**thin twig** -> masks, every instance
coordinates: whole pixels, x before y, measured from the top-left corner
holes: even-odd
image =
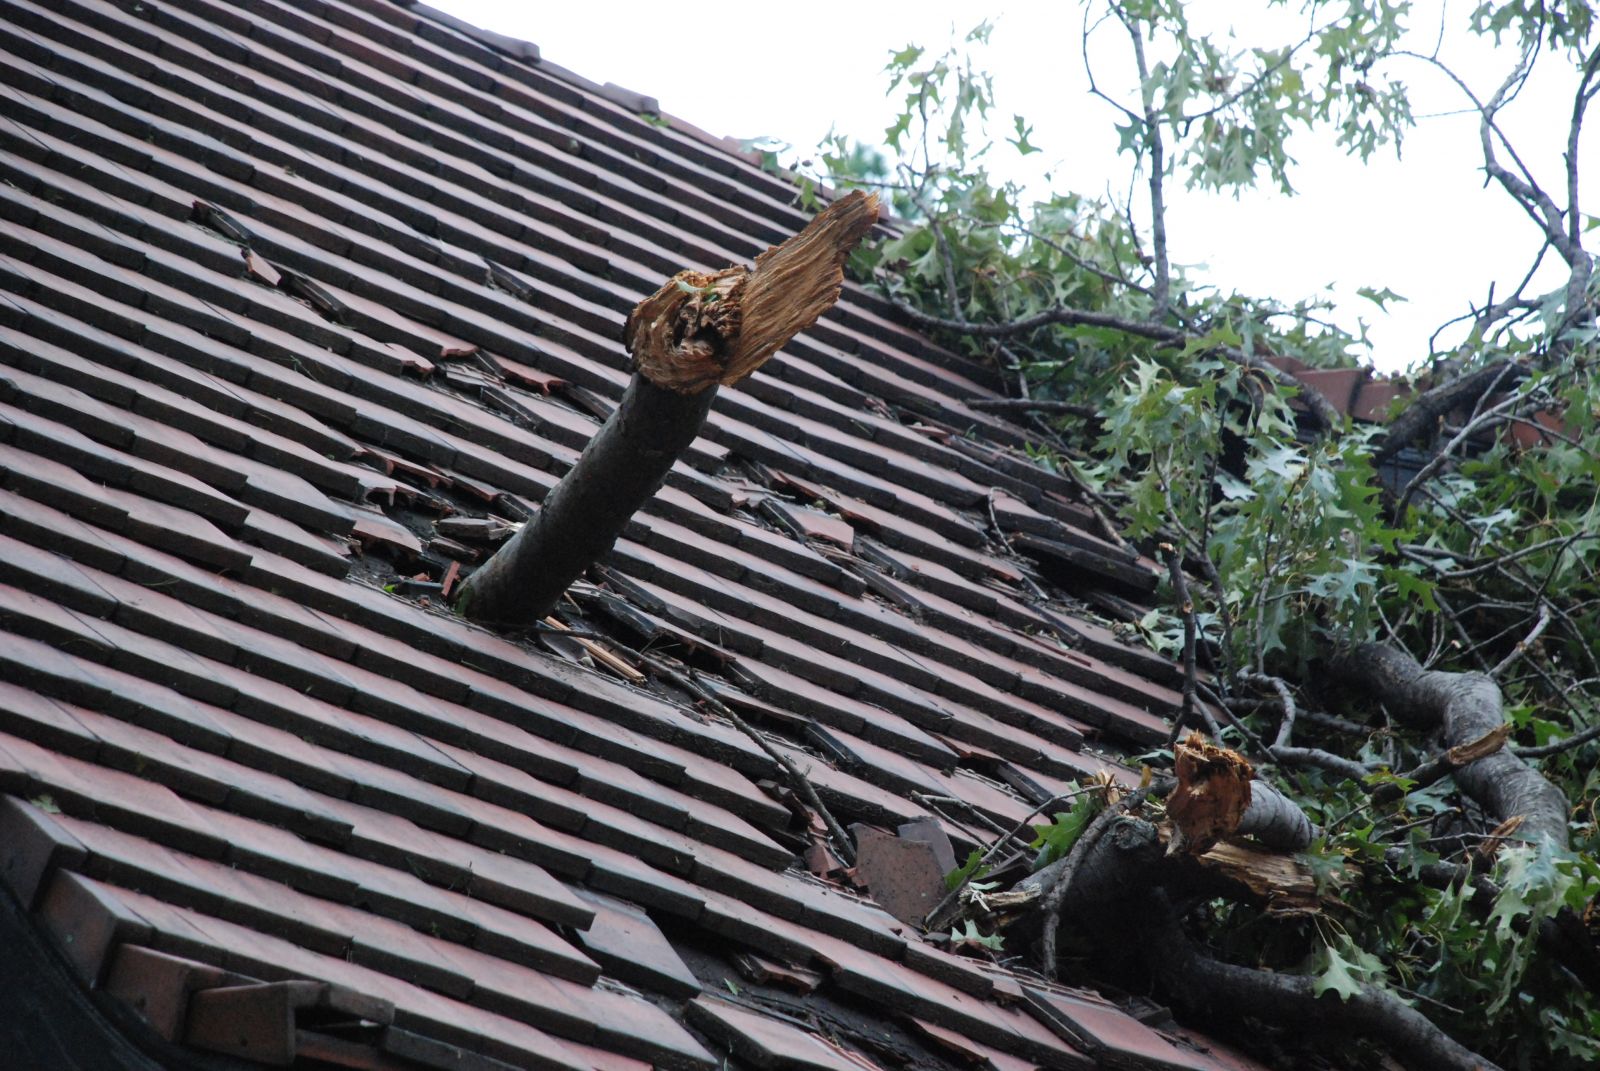
[[[1538,619],[1523,640],[1519,641],[1515,648],[1490,670],[1490,676],[1497,677],[1526,653],[1539,638],[1548,626],[1552,618],[1551,611],[1548,603],[1541,599],[1538,605]]]
[[[924,917],[924,929],[929,930],[941,930],[951,920],[944,915],[957,903],[963,890],[1004,847],[1007,843],[1016,839],[1034,818],[1050,808],[1094,791],[1105,791],[1108,785],[1093,784],[1070,792],[1059,794],[1039,804],[1005,836],[998,839],[980,856],[977,865]]]
[[[1279,728],[1273,744],[1273,750],[1289,747],[1297,713],[1297,708],[1287,683],[1280,678],[1272,675],[1246,672],[1239,675],[1239,679],[1243,682],[1271,689],[1276,695],[1281,714]]]
[[[1512,752],[1520,758],[1544,758],[1580,746],[1600,737],[1600,723],[1585,730],[1562,739],[1539,746],[1513,748]]]
[[[939,810],[944,807],[956,807],[966,812],[981,825],[1004,838],[1009,834],[1006,828],[982,812],[971,802],[951,796],[932,795],[914,791],[909,794],[914,801],[935,810],[948,820],[957,821]]]
[[[1165,148],[1155,104],[1156,81],[1151,78],[1141,31],[1135,22],[1119,4],[1114,10],[1131,38],[1140,86],[1145,149],[1148,154],[1148,181],[1150,201],[1154,281],[1152,292],[1153,306],[1150,319],[1159,322],[1166,318],[1170,302],[1171,271],[1168,256],[1164,187],[1165,173]]]
[[[655,670],[721,715],[748,737],[783,770],[793,790],[800,794],[824,822],[835,842],[835,848],[848,867],[855,864],[854,848],[845,830],[822,801],[809,780],[792,760],[777,749],[738,714],[687,675],[676,670],[657,659],[646,657],[645,661]]]

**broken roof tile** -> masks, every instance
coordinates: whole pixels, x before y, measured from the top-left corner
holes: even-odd
[[[681,1023],[755,1064],[863,1071],[874,1059],[699,993],[703,959],[751,949],[812,971],[819,1001],[843,993],[886,1020],[910,1013],[972,1035],[953,1058],[1002,1070],[1088,1067],[1084,1054],[1022,1011],[992,1003],[996,976],[920,941],[911,925],[802,869],[814,819],[766,748],[792,759],[846,823],[930,822],[964,854],[1080,778],[1159,737],[1176,705],[1175,667],[1083,618],[989,527],[1049,541],[1039,565],[1125,597],[1146,590],[1148,567],[1105,540],[1069,485],[1022,458],[1013,426],[963,405],[998,386],[993,371],[929,344],[861,286],[739,392],[723,392],[701,437],[594,577],[604,588],[561,609],[564,621],[669,665],[696,693],[649,674],[628,686],[472,626],[387,584],[463,566],[435,556],[443,519],[525,521],[616,404],[628,377],[613,337],[631,305],[677,269],[748,260],[802,222],[786,184],[675,122],[646,124],[607,91],[427,8],[374,0],[149,7],[8,0],[0,79],[11,122],[0,141],[0,611],[0,788],[59,807],[59,820],[16,798],[0,803],[4,873],[22,895],[58,889],[43,923],[83,937],[80,968],[149,982],[147,1012],[173,1032],[173,995],[232,970],[231,986],[332,983],[394,1007],[394,1021],[358,1059],[443,1058],[465,1067],[710,1068],[715,1059]],[[311,1032],[301,1054],[357,1059],[341,1039]],[[759,726],[760,745],[722,716],[728,707]]]

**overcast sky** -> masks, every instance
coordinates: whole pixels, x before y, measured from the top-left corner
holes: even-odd
[[[1298,195],[1290,199],[1261,188],[1239,198],[1189,194],[1174,182],[1168,229],[1172,257],[1215,286],[1284,301],[1330,294],[1339,301],[1342,321],[1367,320],[1374,346],[1368,357],[1383,370],[1399,370],[1426,355],[1429,336],[1441,323],[1483,300],[1495,280],[1501,297],[1522,278],[1540,244],[1534,227],[1502,191],[1484,188],[1474,118],[1447,115],[1425,119],[1408,135],[1401,161],[1388,152],[1364,165],[1344,157],[1327,138],[1302,134],[1291,144]],[[430,0],[458,17],[538,44],[545,58],[599,82],[611,81],[660,100],[663,110],[721,136],[773,137],[800,148],[813,146],[832,129],[876,145],[896,112],[882,70],[889,54],[912,42],[938,50],[985,15],[984,5],[938,0],[902,4],[803,6],[762,2],[737,6],[607,0],[601,3],[533,4],[522,0]],[[1058,188],[1127,197],[1130,159],[1116,155],[1113,110],[1088,95],[1080,47],[1082,13],[1077,4],[1042,2],[991,4],[992,42],[976,58],[994,77],[999,113],[1026,115],[1044,152],[1018,164],[1015,177],[1034,184],[1047,169]],[[1504,115],[1519,152],[1558,192],[1573,82],[1561,57],[1547,56],[1540,76]],[[1452,31],[1443,39],[1443,54],[1486,98],[1509,70],[1515,54]],[[1197,0],[1190,7],[1225,28],[1233,18],[1242,44],[1273,43],[1264,0],[1226,3]],[[1392,69],[1410,85],[1418,115],[1455,110],[1466,102],[1437,75],[1414,63]],[[1092,52],[1102,87],[1118,81],[1127,62],[1122,42],[1105,33]],[[1441,0],[1418,0],[1413,6],[1418,50],[1431,51],[1439,32]],[[1354,294],[1360,286],[1388,287],[1411,300],[1385,312]],[[1463,24],[1474,0],[1453,0],[1446,25]],[[1558,287],[1565,274],[1547,269],[1541,291]]]

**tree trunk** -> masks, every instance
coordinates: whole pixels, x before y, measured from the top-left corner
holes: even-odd
[[[573,580],[610,549],[631,517],[658,489],[676,459],[698,434],[719,386],[742,380],[838,300],[845,259],[877,219],[877,198],[856,191],[831,204],[798,234],[759,256],[753,269],[735,266],[711,274],[684,270],[632,310],[623,333],[636,370],[620,404],[529,523],[462,584],[455,604],[462,614],[480,623],[511,627],[531,625],[547,615]]]
[[[1501,692],[1491,677],[1475,672],[1455,673],[1424,670],[1410,655],[1383,644],[1364,644],[1334,659],[1334,672],[1382,702],[1398,720],[1438,735],[1442,748],[1455,748],[1478,741],[1504,724]],[[1561,848],[1568,848],[1568,802],[1562,791],[1509,750],[1502,748],[1455,771],[1455,779],[1461,790],[1501,822],[1519,816],[1524,819],[1517,836],[1535,843],[1547,835]]]

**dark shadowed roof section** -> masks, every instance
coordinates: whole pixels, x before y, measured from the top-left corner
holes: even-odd
[[[919,903],[844,868],[775,760],[721,713],[737,710],[860,837],[938,846],[934,874],[1092,774],[1135,781],[1134,756],[1163,740],[1179,699],[1174,666],[1120,636],[1111,619],[1149,600],[1156,568],[1103,533],[1068,481],[1032,463],[1021,426],[966,405],[996,395],[992,372],[929,344],[860,286],[739,390],[729,390],[661,493],[537,635],[500,637],[447,612],[451,588],[536,509],[618,398],[626,379],[619,330],[631,306],[677,271],[746,262],[805,223],[791,186],[628,91],[590,83],[544,63],[535,47],[384,0],[0,0],[0,869],[7,910],[161,1066],[632,1069],[1233,1068],[1249,1065],[1117,1004],[958,954],[902,918]]]

